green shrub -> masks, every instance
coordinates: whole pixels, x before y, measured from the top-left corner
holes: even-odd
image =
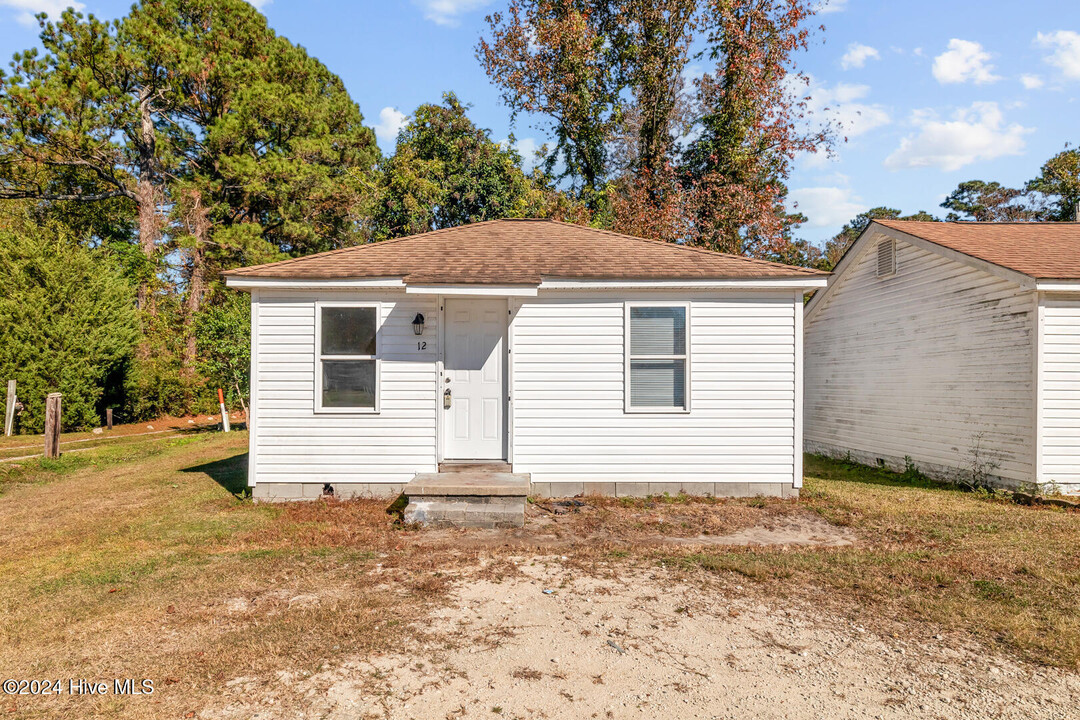
[[[0,208],[0,327],[4,328],[0,350],[0,380],[16,379],[18,396],[25,408],[18,421],[20,432],[43,432],[45,399],[48,392],[63,392],[63,429],[77,429],[100,425],[102,397],[107,383],[121,374],[117,371],[132,354],[138,331],[133,289],[113,268],[102,251],[86,249],[74,242],[60,224],[54,221],[34,222],[23,205],[8,204]]]

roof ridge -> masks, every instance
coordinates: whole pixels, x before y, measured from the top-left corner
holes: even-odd
[[[556,220],[550,222],[578,227],[602,234],[610,235],[620,238],[629,239],[652,244],[657,244],[682,250],[691,251],[713,257],[719,256],[741,261],[756,265],[764,265],[799,271],[811,274],[827,274],[823,271],[772,261],[724,252],[711,250],[702,247],[680,244],[671,241],[642,237],[589,226],[583,226]]]

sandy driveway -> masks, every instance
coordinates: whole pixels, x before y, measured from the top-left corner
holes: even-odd
[[[1029,666],[1003,656],[991,655],[959,639],[940,637],[882,638],[849,623],[811,610],[762,605],[734,585],[701,587],[684,584],[663,570],[619,570],[618,578],[583,577],[556,557],[518,559],[519,573],[503,581],[477,580],[459,582],[450,605],[437,613],[431,625],[417,629],[428,637],[394,655],[355,659],[312,675],[280,673],[277,678],[238,678],[230,682],[225,705],[210,715],[223,718],[446,718],[469,717],[548,718],[1080,718],[1080,678],[1071,673]]]

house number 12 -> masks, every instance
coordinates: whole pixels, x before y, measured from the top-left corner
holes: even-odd
[[[427,345],[426,341],[419,341],[418,340],[417,345],[418,350],[425,350],[427,346]]]

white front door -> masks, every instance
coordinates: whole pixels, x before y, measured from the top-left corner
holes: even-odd
[[[443,385],[441,389],[445,431],[444,457],[449,460],[501,460],[506,458],[505,443],[505,339],[507,323],[507,304],[505,300],[449,299],[445,299],[445,341]]]

